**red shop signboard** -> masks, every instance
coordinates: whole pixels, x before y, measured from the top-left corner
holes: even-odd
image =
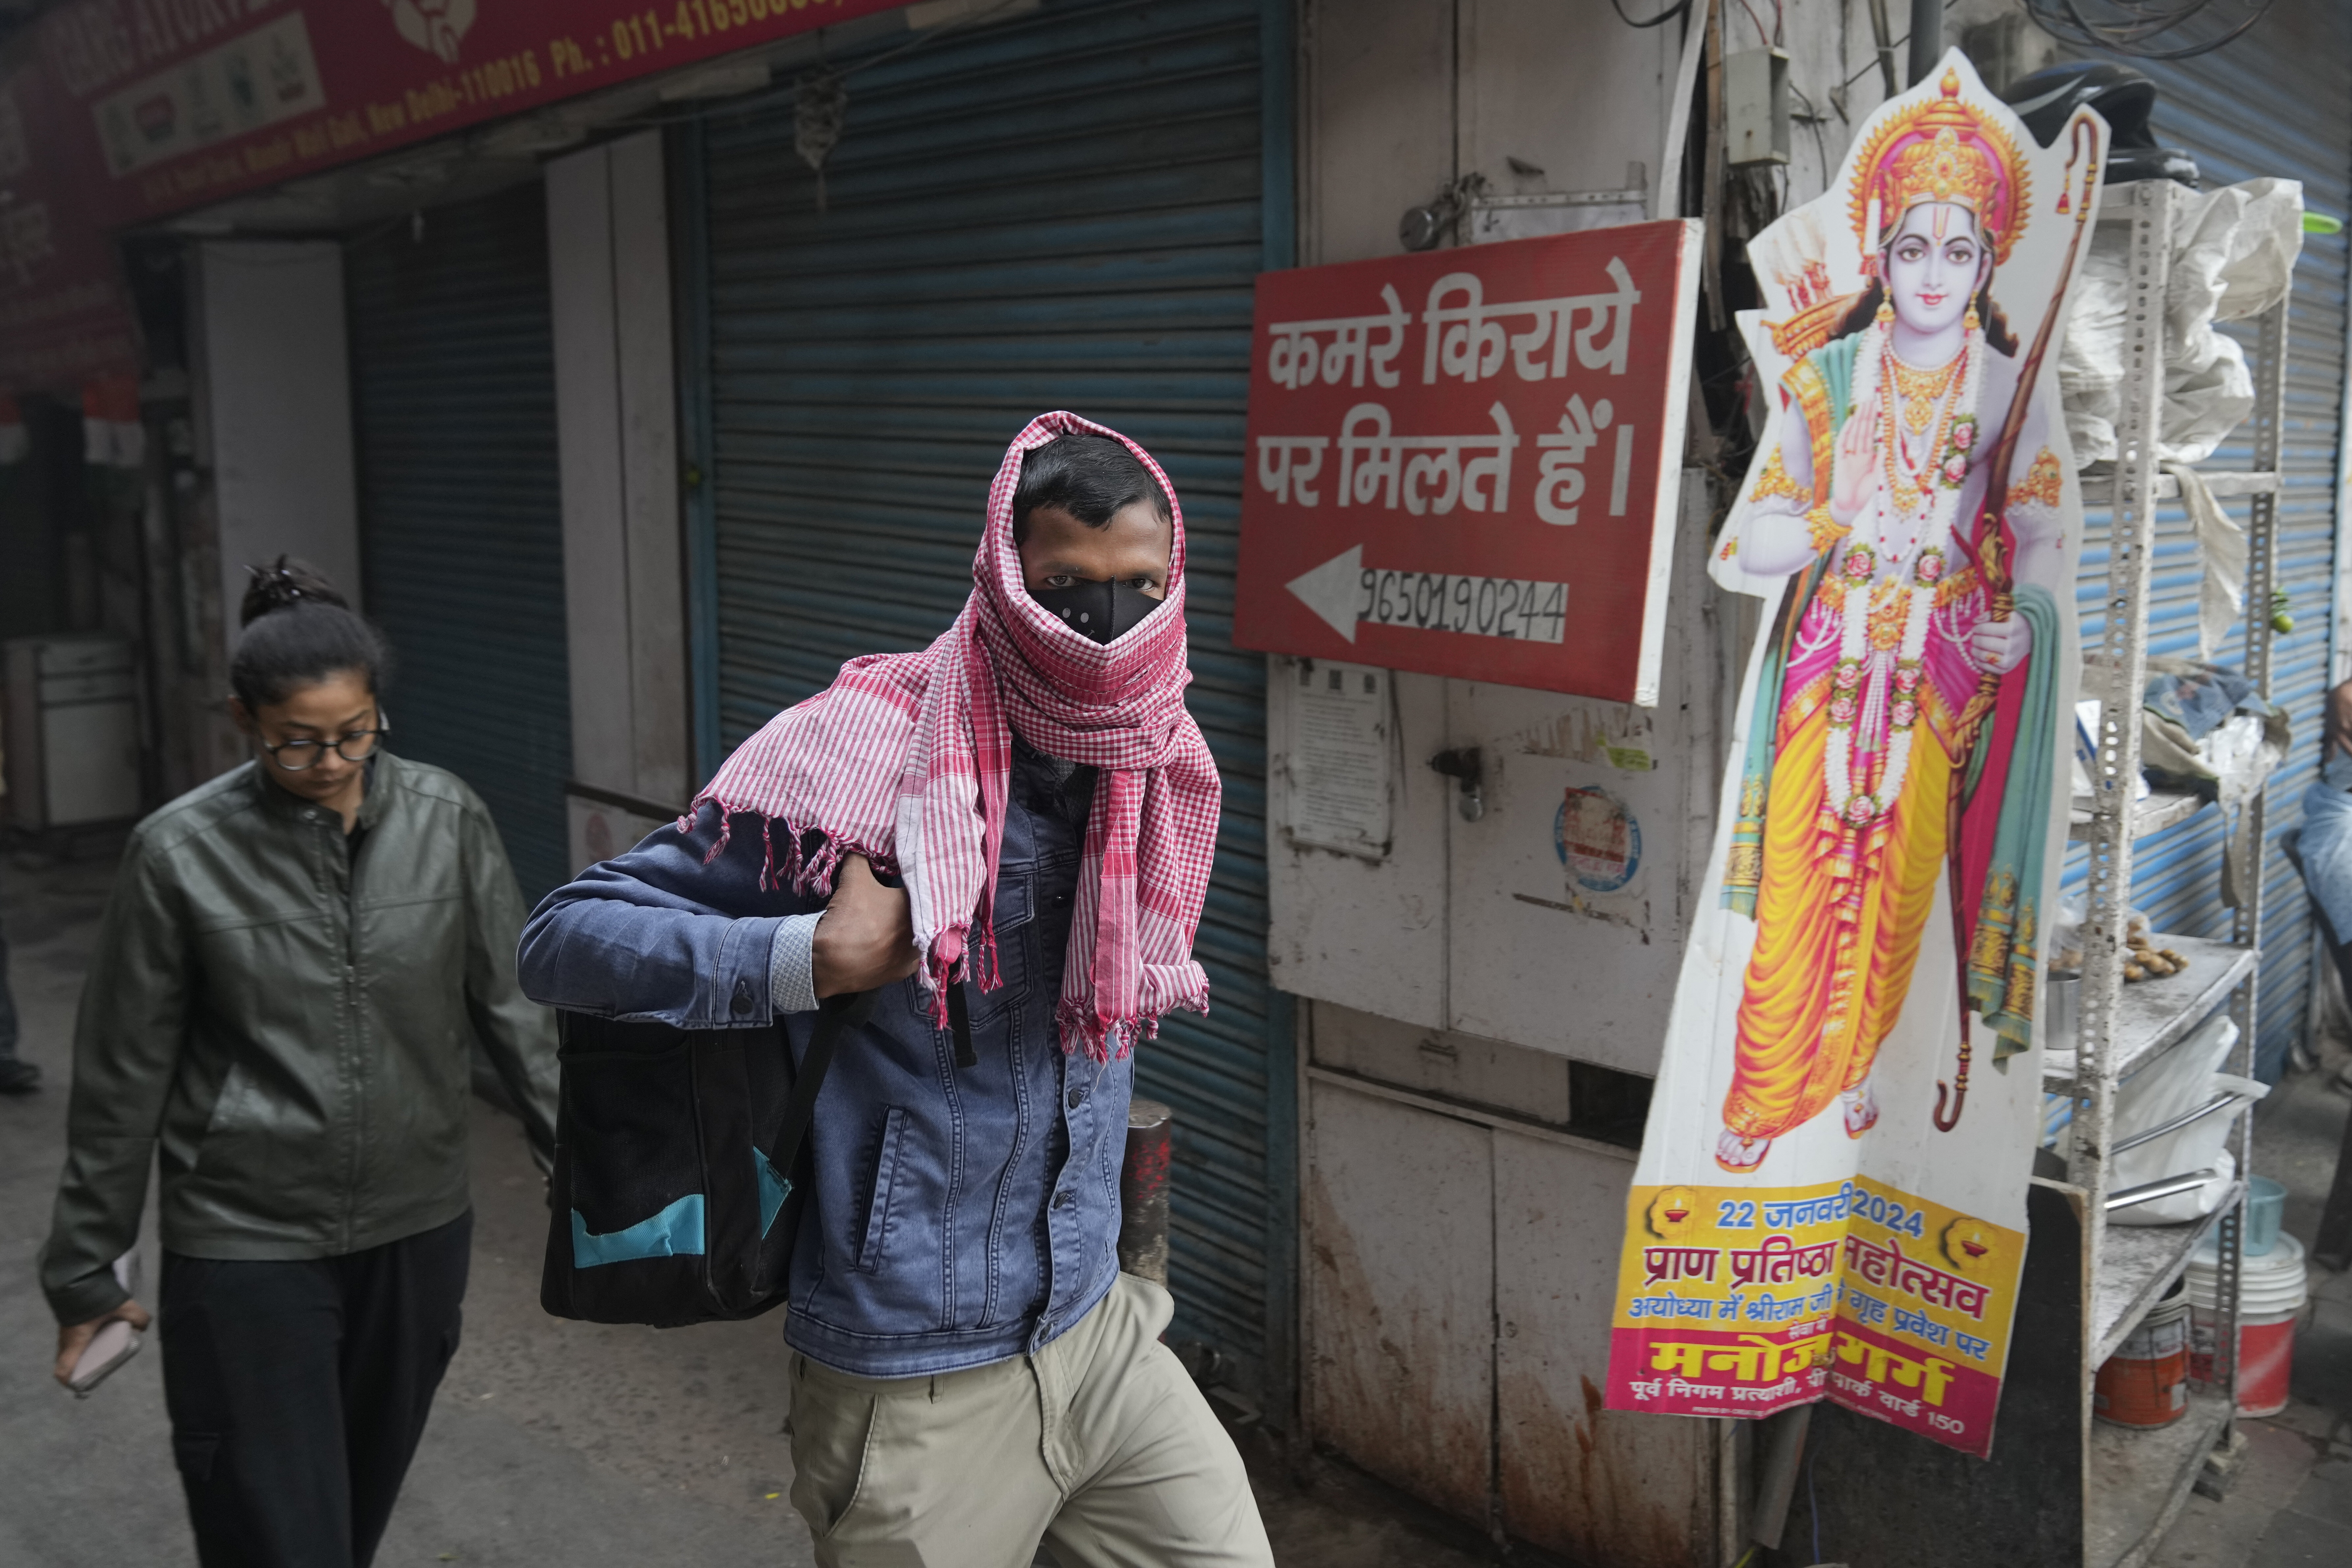
[[[1262,275],[1256,285],[1235,638],[1243,647],[1654,705],[1685,423],[1700,225],[1669,220]]]
[[[67,0],[34,23],[40,61],[65,101],[41,130],[44,157],[89,183],[93,217],[101,227],[142,221],[419,142],[654,72],[663,72],[902,4],[904,0],[571,0],[563,5],[470,0]]]

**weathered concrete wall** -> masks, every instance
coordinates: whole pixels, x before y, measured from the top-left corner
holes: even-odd
[[[1613,1095],[1640,1092],[1621,1075],[1654,1073],[1695,886],[1712,833],[1729,701],[1752,623],[1727,606],[1703,575],[1706,483],[1693,476],[1673,592],[1663,702],[1651,710],[1409,674],[1395,677],[1391,853],[1381,861],[1271,842],[1274,976],[1306,1004],[1306,1416],[1316,1440],[1458,1517],[1587,1563],[1716,1564],[1744,1551],[1740,1441],[1726,1425],[1610,1413],[1600,1408],[1631,1152],[1597,1141],[1576,1088],[1594,1068]],[[1304,0],[1301,85],[1301,259],[1311,265],[1397,253],[1399,216],[1474,173],[1498,195],[1635,191],[1607,220],[1681,213],[1675,89],[1685,60],[1682,26],[1629,29],[1605,5],[1563,6],[1539,0]],[[1795,112],[1790,163],[1740,174],[1756,206],[1796,204],[1824,189],[1860,121],[1882,98],[1865,4],[1783,7]],[[1643,865],[1624,888],[1601,897],[1562,889],[1551,836],[1564,786],[1605,788],[1640,823]],[[1486,813],[1466,823],[1428,757],[1464,745],[1484,752]],[[1714,69],[1723,56],[1763,42],[1737,5],[1713,53],[1690,56],[1700,157]],[[1270,686],[1271,822],[1285,821],[1289,662],[1279,661]],[[1507,220],[1475,215],[1450,244],[1549,230],[1516,208]]]

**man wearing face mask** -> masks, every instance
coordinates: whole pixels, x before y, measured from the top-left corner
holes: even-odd
[[[821,1091],[809,1142],[816,1177],[794,1253],[785,1337],[792,1350],[793,1502],[814,1533],[820,1563],[1027,1568],[1042,1539],[1064,1564],[1271,1565],[1271,1552],[1236,1450],[1160,1337],[1172,1310],[1164,1289],[1118,1271],[1118,1187],[1135,1050],[1171,1007],[1207,1008],[1207,979],[1191,952],[1214,848],[1220,788],[1212,759],[1187,711],[1182,515],[1160,468],[1134,443],[1069,414],[1046,414],[1015,438],[993,483],[970,600],[953,626],[925,651],[851,660],[831,688],[779,716],[733,753],[681,822],[551,896],[524,931],[520,969],[526,992],[554,1006],[703,1029],[782,1022],[798,1055],[820,997],[877,990],[874,1016],[846,1037]]]

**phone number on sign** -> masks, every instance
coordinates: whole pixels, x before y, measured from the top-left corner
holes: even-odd
[[[1563,640],[1567,584],[1524,580],[1367,568],[1361,574],[1362,599],[1358,618],[1371,624],[1558,644]]]

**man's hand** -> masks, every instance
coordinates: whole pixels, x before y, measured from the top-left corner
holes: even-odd
[[[54,1370],[55,1379],[62,1384],[68,1384],[77,1363],[100,1328],[116,1320],[128,1321],[134,1330],[144,1331],[152,1322],[151,1314],[133,1300],[127,1300],[107,1314],[81,1324],[59,1326],[58,1342],[58,1353]]]
[[[909,901],[904,889],[885,887],[876,879],[865,857],[851,855],[843,859],[833,895],[813,935],[812,954],[815,994],[820,998],[873,989],[914,974],[920,958],[912,933]]]

